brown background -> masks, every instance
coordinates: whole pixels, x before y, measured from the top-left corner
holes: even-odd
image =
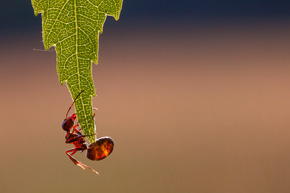
[[[88,170],[84,171],[74,165],[63,152],[73,146],[64,144],[64,131],[60,128],[66,112],[72,101],[65,86],[61,86],[58,81],[54,50],[44,53],[40,34],[2,36],[0,51],[0,87],[1,147],[0,182],[1,192],[9,193],[16,192],[40,192],[44,193],[61,192],[170,193],[271,193],[275,192],[288,193],[290,189],[290,118],[290,69],[289,24],[275,22],[257,24],[202,26],[193,28],[181,29],[151,27],[132,30],[122,29],[101,35],[101,42],[99,65],[94,65],[93,74],[98,97],[93,99],[95,107],[100,108],[96,115],[98,137],[110,135],[115,141],[115,151],[105,160],[98,162],[89,161],[83,153],[75,157],[100,172],[99,177]]]

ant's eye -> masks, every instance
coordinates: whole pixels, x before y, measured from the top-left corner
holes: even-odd
[[[71,118],[74,122],[76,118],[76,114],[73,114],[71,117]]]
[[[95,143],[89,145],[88,149],[87,150],[87,155],[86,153],[87,158],[91,159],[92,160],[101,160],[105,158],[112,153],[114,145],[114,144],[113,140],[109,137],[101,137],[103,138],[99,138]]]

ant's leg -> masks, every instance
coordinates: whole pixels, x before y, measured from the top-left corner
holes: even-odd
[[[73,128],[73,132],[71,133],[76,133],[81,134],[81,132],[79,131],[83,130],[81,128],[77,129],[78,126],[80,126],[79,123],[79,121]],[[94,118],[95,114],[95,112],[92,117],[92,120]],[[97,108],[93,108],[93,110],[99,110]],[[76,113],[72,114],[75,115],[75,114]]]
[[[97,133],[96,133],[96,128],[93,129],[95,130],[95,134],[89,135],[91,136],[94,135],[97,136]],[[94,118],[96,114],[95,113],[93,114],[92,119],[94,121]],[[96,111],[98,111],[98,108],[93,108],[94,111],[96,110]],[[95,126],[96,126],[96,125]],[[97,138],[97,137],[96,138]]]
[[[66,151],[66,154],[71,156],[75,154],[78,150],[75,148],[76,149],[71,149]]]
[[[74,158],[72,155],[73,155],[78,151],[75,149],[69,149],[71,150],[67,150],[66,153],[75,165],[76,165],[82,168],[82,169],[86,169],[85,168],[84,164],[83,164]]]
[[[80,132],[82,129],[81,128],[77,129],[78,126],[80,126],[78,122],[73,128],[72,134],[75,134],[76,133],[81,136],[85,136]],[[90,136],[95,135],[97,134],[94,134],[90,135],[86,135],[86,136]]]
[[[76,149],[71,149],[66,151],[66,153],[75,165],[76,165],[82,168],[83,169],[87,168],[91,170],[93,172],[97,174],[99,174],[99,173],[88,166],[82,163],[75,159],[72,155],[73,155],[78,151],[80,150],[78,149],[74,148]]]
[[[72,131],[73,134],[76,133],[80,135],[81,135],[83,134],[79,131],[83,130],[81,128],[79,129],[76,128],[81,125],[79,125],[79,122],[78,122],[73,128],[73,133]]]

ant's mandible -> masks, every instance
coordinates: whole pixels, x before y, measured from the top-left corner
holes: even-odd
[[[86,150],[87,150],[86,155],[88,159],[97,161],[105,158],[109,155],[110,155],[113,150],[114,144],[113,140],[109,137],[105,137],[97,138],[96,142],[91,144],[87,145],[85,139],[86,139],[86,135],[82,134],[80,130],[82,129],[78,129],[76,128],[80,125],[79,124],[78,122],[75,126],[74,123],[75,119],[76,121],[76,113],[73,114],[69,116],[68,115],[69,112],[72,107],[77,99],[83,91],[81,91],[77,96],[70,107],[69,108],[67,112],[66,117],[63,122],[62,125],[63,130],[66,131],[65,139],[66,139],[65,143],[69,143],[74,145],[75,148],[67,150],[66,153],[75,165],[76,165],[84,169],[87,168],[94,172],[94,173],[98,174],[99,173],[88,166],[80,162],[73,157],[74,154],[78,151],[82,152]]]

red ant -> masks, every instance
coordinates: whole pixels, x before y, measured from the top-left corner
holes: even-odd
[[[98,174],[99,173],[88,166],[80,162],[73,157],[74,154],[78,151],[82,152],[87,149],[86,156],[87,158],[91,160],[97,160],[95,161],[101,160],[105,158],[109,155],[110,155],[113,150],[114,144],[113,140],[109,137],[102,137],[97,139],[96,142],[88,145],[85,143],[86,135],[84,135],[79,131],[82,129],[78,129],[76,128],[80,125],[79,124],[78,122],[75,126],[74,123],[75,119],[76,121],[76,113],[75,113],[70,116],[67,115],[77,99],[83,91],[81,91],[77,96],[68,110],[65,118],[62,124],[62,128],[66,131],[65,139],[66,139],[65,143],[69,143],[74,145],[76,147],[75,148],[67,150],[66,153],[75,165],[76,165],[84,169],[87,168],[94,172],[94,173]]]

